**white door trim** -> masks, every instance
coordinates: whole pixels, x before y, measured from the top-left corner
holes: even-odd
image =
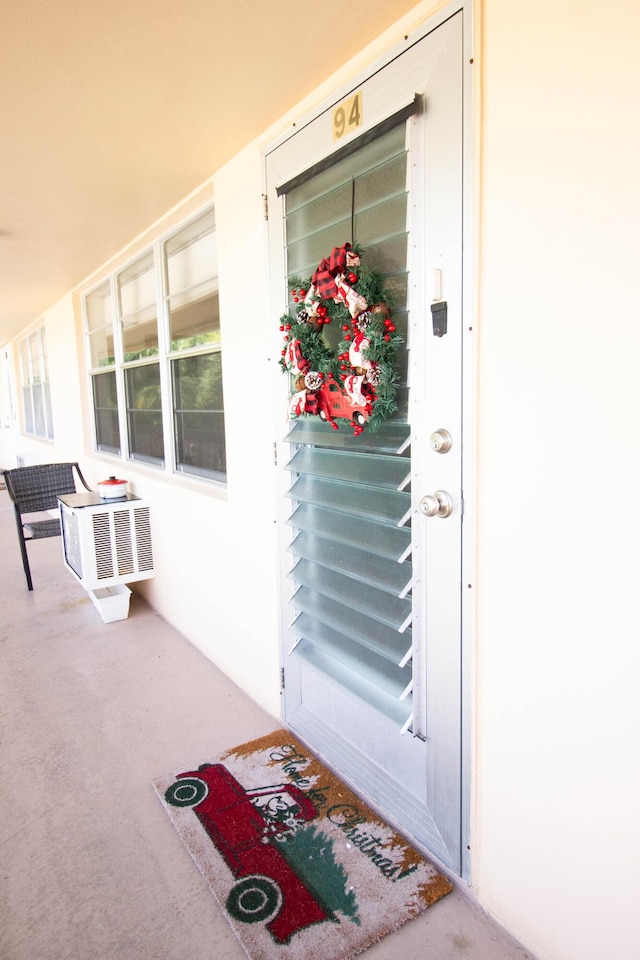
[[[462,638],[462,760],[462,877],[468,881],[471,874],[471,821],[473,780],[474,654],[476,591],[474,540],[474,508],[475,446],[476,321],[476,287],[474,250],[476,245],[476,231],[474,225],[474,148],[473,7],[472,0],[448,3],[398,43],[370,63],[367,67],[337,88],[287,130],[268,144],[263,153],[263,170],[265,193],[267,156],[290,139],[403,53],[421,40],[458,12],[463,13],[463,195],[462,199],[463,221],[462,307],[465,324],[463,331],[462,401],[462,416],[464,451],[462,462],[462,487],[464,499],[464,514],[462,528]],[[284,454],[280,418],[274,438],[274,445]],[[284,615],[286,601],[281,606]]]

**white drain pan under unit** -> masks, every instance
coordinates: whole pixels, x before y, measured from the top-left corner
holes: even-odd
[[[59,497],[61,518],[64,564],[88,591],[154,577],[154,568],[150,525],[149,506],[140,499],[130,496],[125,499],[108,501],[92,494],[78,494]]]

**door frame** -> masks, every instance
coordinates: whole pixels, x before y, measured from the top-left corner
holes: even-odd
[[[350,94],[355,89],[457,13],[462,12],[463,68],[463,111],[462,280],[462,430],[463,434],[462,475],[463,500],[461,590],[461,834],[462,856],[461,878],[469,882],[471,874],[471,823],[473,779],[474,650],[476,606],[475,593],[476,584],[475,543],[475,518],[476,352],[476,274],[474,253],[477,245],[477,234],[474,217],[475,207],[474,173],[475,169],[474,105],[473,0],[453,0],[405,35],[402,41],[393,45],[335,88],[319,103],[294,121],[280,136],[269,142],[263,150],[263,190],[267,193],[267,156]],[[286,454],[280,406],[276,404],[274,431],[274,450],[281,465]],[[287,601],[279,596],[281,636],[286,634]],[[284,470],[278,470],[277,497],[284,497]],[[281,643],[281,669],[286,655]],[[274,363],[279,359],[276,354],[271,358]]]

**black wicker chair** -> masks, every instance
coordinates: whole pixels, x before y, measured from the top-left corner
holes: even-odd
[[[34,514],[58,508],[58,495],[76,493],[76,475],[87,491],[91,489],[85,481],[78,464],[74,462],[31,465],[4,471],[4,477],[8,492],[13,502],[24,570],[29,591],[33,590],[32,581],[26,543],[31,540],[53,537],[61,534],[60,519],[28,519],[28,515]]]

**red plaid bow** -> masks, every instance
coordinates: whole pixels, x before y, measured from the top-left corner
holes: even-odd
[[[346,243],[341,247],[335,247],[328,258],[324,258],[319,264],[312,278],[312,283],[318,296],[323,300],[334,298],[339,294],[334,279],[337,275],[344,274],[347,266],[347,255],[351,248],[351,243]]]

